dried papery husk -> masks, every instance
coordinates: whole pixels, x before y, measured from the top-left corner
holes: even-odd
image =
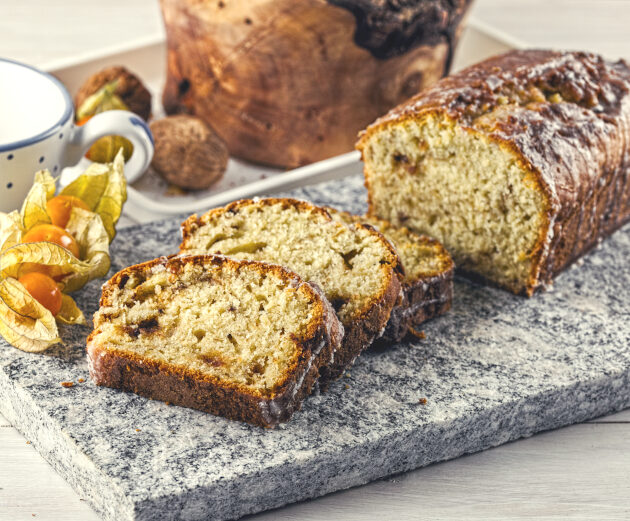
[[[71,216],[66,228],[74,237],[79,246],[81,257],[90,267],[89,272],[74,272],[64,283],[64,291],[71,292],[81,288],[90,280],[105,276],[109,270],[110,265],[109,244],[109,237],[100,215],[77,207],[72,210]]]
[[[124,162],[123,153],[120,149],[112,163],[106,164],[93,163],[84,173],[61,191],[60,195],[69,195],[77,197],[86,203],[91,210],[100,216],[108,234],[111,243],[116,233],[115,226],[121,214],[123,205],[127,198],[126,185],[124,174]]]
[[[22,206],[21,212],[22,218],[22,225],[25,231],[31,230],[31,228],[40,224],[49,224],[51,221],[46,209],[46,201],[55,195],[55,180],[48,170],[43,170],[36,173],[33,186],[27,195]]]
[[[116,94],[119,84],[119,80],[115,80],[106,84],[91,95],[86,98],[77,109],[76,117],[79,125],[81,125],[88,121],[94,115],[111,110],[130,110],[121,97]],[[122,149],[125,161],[128,161],[133,153],[133,144],[127,139],[122,136],[114,135],[101,137],[92,145],[85,156],[92,161],[99,163],[107,163],[113,161],[120,149]]]
[[[19,349],[29,352],[41,352],[56,344],[61,342],[55,320],[52,313],[31,296],[17,279],[10,277],[0,279],[0,334],[11,344]]]
[[[55,317],[56,321],[59,323],[70,325],[76,324],[83,325],[87,324],[85,317],[81,310],[77,306],[75,301],[69,295],[63,294],[62,297],[62,307]]]
[[[130,110],[123,101],[116,93],[116,89],[119,81],[115,80],[106,84],[94,93],[86,98],[77,109],[76,115],[76,119],[80,121],[99,113],[111,110]]]
[[[123,154],[120,150],[112,164],[92,164],[86,172],[65,188],[60,195],[72,195],[84,201],[90,210],[73,207],[65,230],[72,235],[78,244],[80,253],[78,259],[67,249],[53,242],[45,241],[22,243],[22,237],[35,226],[50,223],[51,219],[46,210],[46,202],[55,195],[55,180],[46,169],[35,174],[34,184],[26,198],[20,212],[0,213],[0,334],[12,345],[25,351],[40,352],[61,341],[56,323],[71,324],[86,324],[86,319],[72,298],[65,293],[78,290],[91,280],[106,275],[110,266],[109,244],[115,235],[115,226],[120,216],[126,196]],[[55,316],[35,299],[18,280],[21,275],[33,270],[43,271],[54,279],[63,292],[61,309]]]
[[[7,213],[0,212],[0,252],[1,252],[19,243],[21,240],[23,233],[22,217],[19,211],[15,210],[7,214]]]

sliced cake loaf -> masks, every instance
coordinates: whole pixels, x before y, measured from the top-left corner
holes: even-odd
[[[343,329],[330,305],[319,290],[285,268],[260,262],[240,261],[219,256],[198,256],[162,258],[127,268],[113,276],[104,286],[99,310],[94,317],[94,330],[87,339],[87,350],[91,377],[96,384],[135,392],[144,396],[267,427],[287,421],[309,393],[318,377],[320,367],[330,362],[342,339]]]
[[[345,334],[342,346],[337,350],[333,363],[322,371],[321,386],[324,390],[330,381],[340,376],[348,365],[384,331],[392,309],[401,297],[401,281],[403,274],[399,259],[392,245],[379,233],[370,227],[357,224],[350,227],[334,221],[325,210],[307,202],[290,199],[239,200],[225,207],[211,210],[200,217],[193,215],[182,224],[183,240],[180,249],[181,254],[217,253],[236,258],[265,261],[286,266],[306,280],[318,284],[332,304],[345,328]]]
[[[334,220],[350,225],[356,223],[363,223],[374,227],[386,237],[394,246],[400,258],[405,274],[403,284],[404,300],[394,307],[382,339],[388,341],[398,342],[408,334],[420,335],[418,328],[425,321],[447,312],[451,306],[453,294],[453,282],[454,264],[449,254],[437,240],[413,232],[404,227],[398,228],[383,220],[366,216],[359,216],[330,208],[326,208]]]
[[[367,128],[357,145],[363,156],[370,214],[439,239],[453,256],[458,268],[489,280],[516,293],[529,295],[630,218],[630,68],[624,60],[614,63],[589,53],[534,50],[510,52],[490,59],[444,79],[397,108]]]

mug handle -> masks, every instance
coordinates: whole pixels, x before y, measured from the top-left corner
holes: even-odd
[[[152,135],[146,122],[132,112],[123,110],[113,110],[100,113],[92,117],[82,126],[74,126],[66,149],[65,166],[74,165],[79,162],[95,141],[104,136],[117,135],[127,138],[133,145],[133,154],[125,166],[125,175],[129,183],[138,179],[150,165],[154,151],[154,143]]]

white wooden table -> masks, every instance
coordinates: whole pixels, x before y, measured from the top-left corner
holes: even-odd
[[[472,519],[477,520],[574,519],[630,519],[630,409],[615,415],[551,432],[354,489],[256,516],[259,520],[365,520]],[[131,41],[146,41],[163,33],[156,0],[23,0],[19,1],[0,0],[0,55],[42,66]],[[630,56],[630,0],[477,0],[472,12],[477,18],[535,46],[594,50],[613,58]],[[0,521],[42,520],[95,521],[99,518],[50,467],[20,434],[0,415]]]

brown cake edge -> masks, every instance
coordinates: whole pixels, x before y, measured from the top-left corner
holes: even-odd
[[[375,340],[379,342],[399,342],[409,334],[415,334],[417,327],[426,321],[446,313],[451,308],[453,295],[453,281],[455,266],[449,253],[439,241],[426,235],[414,232],[405,227],[396,227],[388,221],[371,215],[365,219],[359,215],[329,207],[323,207],[328,211],[343,216],[353,223],[359,223],[372,228],[383,236],[396,249],[395,244],[387,238],[384,231],[387,227],[405,231],[415,239],[439,248],[439,255],[448,258],[448,269],[441,271],[436,271],[416,279],[412,282],[402,281],[402,298],[392,309],[389,320],[382,335]],[[372,226],[368,221],[378,221],[379,227]],[[404,271],[404,261],[399,256]]]
[[[500,139],[496,136],[486,136],[500,146],[509,148],[524,169],[528,170],[537,180],[543,196],[546,202],[546,210],[542,216],[543,222],[538,239],[532,251],[533,258],[532,267],[528,280],[523,291],[510,287],[498,286],[515,293],[522,293],[530,297],[542,283],[540,275],[542,269],[543,255],[547,242],[550,226],[553,220],[549,190],[541,173],[530,165],[523,153],[516,145],[507,140]],[[361,133],[356,147],[361,153],[361,159],[363,162],[363,145],[368,136],[377,131],[391,125],[415,119],[414,114],[403,113],[396,119],[378,120],[365,131]],[[367,215],[372,218],[383,219],[375,211],[369,177],[367,173],[367,165],[364,164],[365,173],[364,178],[364,185],[368,193],[367,198],[368,208]],[[453,124],[458,124],[457,120],[451,117],[446,110],[432,109],[423,112],[422,117],[435,116],[443,117],[452,120]],[[470,132],[478,132],[474,129],[467,128]],[[490,281],[491,285],[499,286],[495,282]],[[465,276],[469,272],[460,272]],[[548,275],[548,279],[552,279],[553,275]]]
[[[254,261],[238,261],[215,255],[199,255],[201,256],[164,257],[126,268],[117,273],[104,285],[101,305],[109,305],[112,285],[119,283],[122,278],[138,268],[149,269],[156,265],[183,264],[193,262],[201,262],[206,258],[212,258],[212,263],[225,263],[254,265],[277,272],[289,282],[298,281],[314,295],[322,308],[321,319],[309,333],[310,337],[300,343],[300,356],[296,366],[273,398],[258,396],[240,387],[226,385],[216,379],[211,379],[198,372],[142,358],[132,353],[110,348],[95,341],[97,327],[87,338],[87,353],[90,376],[96,385],[120,389],[176,405],[192,408],[231,419],[243,421],[262,427],[273,428],[279,423],[288,421],[295,411],[299,410],[304,399],[311,391],[319,376],[321,367],[330,362],[342,341],[344,330],[333,309],[317,287],[305,282],[292,272],[279,266],[265,264]]]
[[[321,375],[318,383],[321,391],[326,391],[332,382],[342,376],[346,368],[350,366],[360,354],[372,344],[374,340],[382,335],[394,306],[403,300],[402,286],[404,275],[404,270],[397,252],[391,243],[372,226],[356,222],[356,228],[364,229],[376,237],[385,247],[389,253],[389,261],[379,266],[388,282],[382,292],[371,300],[357,318],[344,324],[345,334],[341,345],[334,354],[334,360],[327,366],[321,368]],[[240,208],[252,203],[252,199],[243,199],[209,211],[202,216],[192,215],[182,223],[182,240],[180,251],[187,246],[190,237],[198,227],[208,221],[207,217],[216,212],[238,212]],[[255,203],[267,205],[282,204],[321,213],[328,221],[335,222],[325,207],[318,206],[307,201],[290,198],[263,198]]]
[[[630,220],[630,164],[628,160],[630,117],[628,100],[630,96],[630,66],[622,60],[613,63],[593,53],[532,50],[510,52],[486,60],[448,77],[385,114],[360,133],[356,148],[362,153],[366,142],[373,133],[389,125],[430,115],[446,117],[470,131],[477,131],[465,121],[467,104],[486,99],[488,85],[483,78],[502,71],[518,86],[530,85],[519,76],[509,76],[514,67],[535,71],[542,68],[544,75],[527,78],[532,84],[550,82],[559,74],[561,79],[555,88],[567,96],[566,103],[574,107],[576,115],[581,113],[593,92],[591,77],[581,78],[571,74],[573,69],[582,67],[599,80],[593,85],[605,94],[615,93],[614,99],[605,101],[603,116],[596,125],[584,125],[571,137],[579,136],[579,146],[562,139],[541,143],[526,143],[521,136],[514,134],[483,134],[488,138],[511,151],[524,168],[535,176],[546,203],[546,208],[528,279],[522,287],[506,287],[513,292],[531,296],[539,289],[551,284],[554,277]],[[581,157],[583,149],[592,152],[594,158],[589,168],[599,168],[595,173],[584,168],[565,168],[564,164],[572,165],[576,157]],[[622,147],[626,150],[621,160],[598,165],[595,160],[612,155]],[[368,193],[369,214],[375,216],[368,171],[366,167],[365,183]],[[514,125],[528,125],[528,118],[514,118]],[[582,194],[582,200],[572,201],[572,193]],[[557,158],[554,164],[548,159],[555,154]]]
[[[322,369],[319,385],[321,391],[325,391],[329,388],[331,383],[340,378],[348,367],[352,365],[358,356],[383,334],[395,306],[404,298],[402,285],[398,273],[390,268],[390,282],[380,296],[374,300],[363,316],[344,325],[345,333],[341,348],[337,350],[333,362]]]
[[[418,334],[417,328],[426,321],[437,317],[445,313],[451,309],[453,294],[453,285],[454,265],[449,270],[434,276],[420,279],[411,284],[405,284],[403,288],[404,296],[403,303],[394,307],[389,321],[380,341],[397,343],[404,339],[408,334]]]

